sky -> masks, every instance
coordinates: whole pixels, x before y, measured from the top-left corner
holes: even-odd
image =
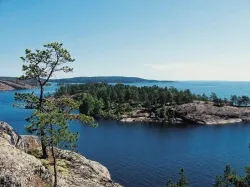
[[[22,64],[20,57],[24,55],[25,49],[41,49],[44,44],[56,41],[62,42],[76,60],[72,65],[74,72],[69,74],[58,73],[54,78],[85,76],[130,76],[162,80],[219,80],[250,81],[250,0],[21,0],[0,0],[0,76],[18,76],[22,74],[21,68]]]

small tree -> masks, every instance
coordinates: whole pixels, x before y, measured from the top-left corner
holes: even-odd
[[[227,165],[224,171],[224,176],[216,176],[215,183],[212,185],[215,187],[248,187],[250,183],[249,182],[249,167],[247,167],[245,168],[246,176],[242,176],[238,175],[236,171],[232,171],[230,165]]]
[[[212,92],[209,99],[211,100],[209,101],[215,102],[219,99],[218,98],[216,94]]]
[[[180,173],[178,174],[180,174],[180,178],[178,184],[179,186],[183,187],[187,187],[189,185],[189,181],[187,179],[185,175],[184,169],[181,169]]]
[[[24,74],[19,79],[26,80],[31,79],[37,82],[40,91],[39,93],[39,97],[36,97],[32,94],[20,94],[20,93],[15,96],[16,100],[21,101],[26,105],[24,106],[35,109],[42,113],[44,109],[43,105],[44,101],[44,88],[50,79],[54,74],[54,73],[62,71],[66,73],[71,72],[73,69],[65,65],[66,63],[75,61],[67,50],[63,48],[63,44],[55,42],[48,44],[44,45],[44,49],[33,52],[27,48],[25,52],[25,57],[21,57],[22,61],[25,63],[22,68]],[[41,141],[43,157],[46,158],[48,157],[46,146],[45,128],[44,124],[33,124],[32,133],[35,133],[41,137]]]
[[[238,96],[237,99],[237,105],[240,106],[243,104],[243,101],[241,96]]]
[[[232,95],[230,99],[233,106],[234,105],[236,104],[238,99],[236,95]]]
[[[203,92],[202,96],[201,96],[203,101],[208,102],[209,99],[208,96],[204,93]]]
[[[172,182],[172,180],[169,180],[166,186],[167,187],[187,187],[189,186],[189,182],[186,177],[185,174],[184,169],[181,169],[180,173],[179,171],[180,177],[180,178],[178,182],[176,183]]]
[[[249,97],[244,95],[240,98],[242,99],[242,103],[246,106],[248,105],[249,101]]]

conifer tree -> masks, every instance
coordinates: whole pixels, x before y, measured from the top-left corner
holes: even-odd
[[[39,112],[43,112],[44,108],[43,106],[44,100],[44,88],[54,74],[58,72],[63,72],[67,73],[73,71],[73,69],[65,65],[66,63],[73,62],[74,60],[66,49],[64,49],[62,43],[53,42],[53,43],[46,44],[42,50],[35,50],[34,52],[29,49],[25,49],[25,57],[20,57],[24,63],[22,67],[23,74],[19,79],[26,80],[35,80],[40,90],[38,98],[33,94],[26,93],[20,94],[20,93],[15,95],[16,101],[19,101],[27,108],[37,109]],[[43,157],[47,158],[48,156],[46,148],[47,144],[45,134],[45,128],[43,124],[36,123],[38,124],[33,124],[35,128],[32,129],[32,132],[35,133],[41,137],[41,141]]]
[[[69,129],[69,121],[73,120],[77,120],[83,123],[91,124],[93,127],[93,118],[83,114],[73,114],[73,110],[79,110],[80,103],[69,98],[65,97],[45,97],[44,88],[54,74],[61,71],[66,73],[74,71],[73,69],[65,65],[66,63],[75,61],[74,60],[66,49],[64,49],[60,43],[55,42],[45,45],[44,44],[44,49],[33,52],[30,50],[26,49],[25,53],[25,57],[21,57],[21,58],[25,64],[24,64],[22,69],[24,73],[19,79],[26,80],[30,79],[36,82],[39,88],[39,94],[37,95],[33,93],[16,93],[15,95],[16,105],[24,108],[33,109],[31,116],[26,119],[30,124],[26,126],[26,130],[30,133],[40,136],[42,149],[42,158],[47,159],[49,150],[53,159],[54,173],[54,186],[57,186],[56,150],[56,147],[63,147],[70,148],[74,147],[79,135],[79,134],[71,132]]]

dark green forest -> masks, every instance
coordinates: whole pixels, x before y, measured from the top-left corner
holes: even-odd
[[[63,95],[69,95],[78,100],[82,102],[82,104],[80,107],[80,112],[84,114],[92,116],[96,118],[111,119],[120,119],[122,114],[133,111],[133,110],[144,109],[145,111],[154,112],[157,117],[166,119],[170,117],[170,106],[177,104],[177,105],[192,102],[196,100],[208,101],[208,98],[205,94],[201,96],[201,95],[192,94],[189,90],[179,91],[175,88],[161,88],[156,86],[148,87],[146,86],[142,87],[130,86],[122,84],[111,85],[104,83],[95,83],[91,84],[77,84],[61,86],[56,92],[55,95],[57,97]]]
[[[174,117],[173,106],[188,103],[195,101],[213,102],[217,106],[231,105],[238,106],[247,106],[249,102],[249,97],[245,96],[238,97],[233,95],[230,100],[220,98],[213,92],[210,96],[191,93],[190,89],[183,90],[179,90],[173,87],[165,88],[154,86],[147,86],[139,87],[120,84],[94,83],[89,83],[87,84],[70,84],[64,85],[57,89],[55,96],[58,97],[64,95],[68,95],[81,102],[81,105],[79,109],[81,113],[92,116],[97,119],[121,119],[121,115],[137,110],[143,110],[146,112],[153,113],[156,119],[161,119],[161,121],[169,121],[169,119]]]

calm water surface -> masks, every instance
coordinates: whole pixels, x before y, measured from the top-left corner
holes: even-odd
[[[235,124],[227,125],[199,126],[191,124],[185,124],[180,126],[168,127],[157,124],[147,124],[137,123],[129,124],[113,121],[100,121],[98,128],[93,129],[79,123],[75,123],[71,125],[72,130],[80,132],[81,136],[79,142],[78,151],[83,154],[88,158],[100,162],[108,168],[114,180],[125,186],[132,187],[160,187],[167,183],[168,178],[177,179],[180,168],[184,168],[192,186],[212,186],[215,176],[222,173],[226,164],[230,163],[233,168],[236,168],[239,173],[243,173],[245,165],[250,165],[250,150],[247,145],[250,141],[250,124]],[[221,97],[229,97],[233,94],[240,95],[250,95],[250,82],[178,82],[180,83],[158,84],[160,86],[173,86],[179,89],[184,89],[188,88],[195,93],[209,93],[214,92]],[[12,125],[19,133],[25,133],[24,126],[26,123],[23,119],[28,116],[30,111],[18,109],[11,106],[13,101],[14,91],[9,92],[0,92],[0,120],[5,121]],[[46,88],[48,92],[53,92],[55,87]],[[145,83],[143,84],[137,84],[137,86],[150,85]],[[21,92],[29,92],[32,90],[27,90]]]

